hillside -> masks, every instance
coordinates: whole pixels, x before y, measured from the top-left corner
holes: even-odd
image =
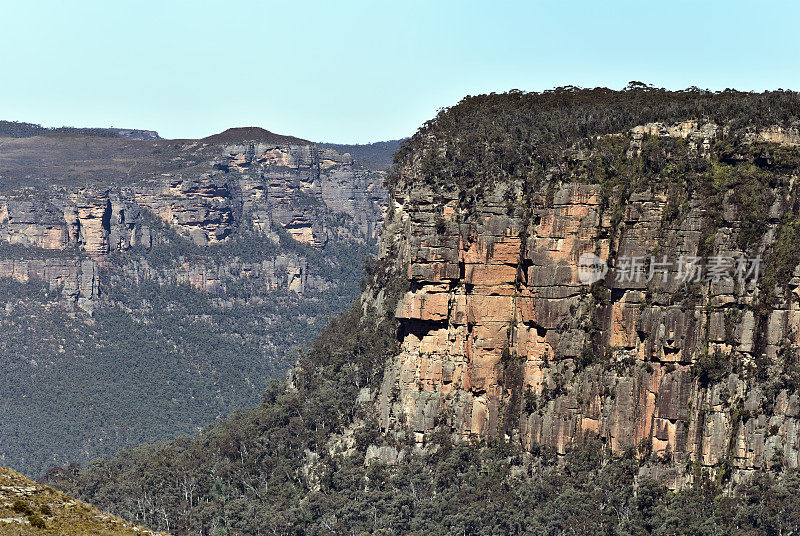
[[[259,127],[238,127],[234,128],[230,128],[220,133],[203,138],[202,142],[213,144],[235,144],[245,142],[258,142],[273,145],[292,145],[296,146],[305,145],[312,145],[310,141],[290,136],[276,134]]]
[[[516,92],[467,98],[427,123],[400,150],[389,182],[391,203],[381,233],[380,257],[371,265],[360,303],[338,318],[302,353],[286,384],[273,384],[260,404],[187,439],[133,450],[56,482],[64,488],[132,520],[159,528],[164,510],[176,534],[208,533],[387,534],[791,534],[800,530],[798,459],[798,275],[800,271],[800,209],[795,178],[800,171],[800,95],[791,92],[747,93],[662,90],[634,83],[623,92],[562,88],[541,94]],[[748,260],[746,271],[707,278],[691,266],[711,270],[713,257]],[[133,497],[154,488],[153,504],[142,506]],[[645,274],[661,260],[653,277],[635,277],[634,257]],[[753,273],[751,259],[763,258],[763,272]]]
[[[273,377],[282,377],[297,355],[297,348],[318,333],[329,317],[346,309],[358,295],[363,263],[374,251],[385,202],[384,175],[365,169],[348,156],[281,137],[269,142],[226,136],[227,142],[140,140],[77,135],[0,138],[0,341],[2,398],[0,402],[0,462],[31,475],[40,475],[55,465],[113,456],[120,448],[190,434],[240,408],[254,406]]]
[[[0,137],[23,138],[38,136],[64,137],[68,135],[104,137],[109,138],[122,138],[140,140],[154,140],[161,139],[157,132],[151,130],[116,128],[90,128],[68,127],[47,128],[37,124],[13,121],[0,120]]]
[[[40,485],[7,468],[0,468],[0,533],[9,536],[22,536],[46,534],[57,534],[63,536],[83,536],[89,534],[96,536],[125,536],[144,535],[153,536],[164,535],[138,527],[119,518],[103,513],[89,505],[74,500],[64,494],[46,486]]]

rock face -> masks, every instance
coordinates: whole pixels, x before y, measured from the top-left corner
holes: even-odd
[[[325,290],[329,283],[309,276],[307,259],[294,253],[283,253],[259,262],[244,262],[239,259],[233,258],[221,262],[210,259],[184,259],[175,267],[166,268],[153,266],[143,259],[126,264],[123,270],[126,277],[137,282],[154,281],[163,286],[188,285],[197,290],[214,295],[224,294],[230,284],[243,281],[251,282],[261,287],[262,291],[285,289],[301,294],[308,290]]]
[[[5,242],[26,245],[47,249],[62,249],[66,247],[70,240],[69,228],[65,220],[63,212],[47,201],[31,200],[24,200],[14,201],[4,200],[0,205],[0,235]]]
[[[383,232],[381,256],[409,278],[411,289],[397,307],[403,351],[388,364],[379,398],[380,423],[387,432],[411,431],[421,443],[440,426],[461,438],[507,435],[529,447],[540,443],[563,453],[572,445],[599,439],[617,453],[631,448],[672,461],[669,485],[679,487],[694,477],[683,472],[688,463],[699,469],[730,463],[738,476],[755,469],[800,466],[800,399],[792,381],[794,357],[800,340],[800,266],[788,265],[789,280],[770,279],[770,269],[762,266],[761,278],[735,277],[736,259],[763,256],[765,264],[778,263],[775,243],[787,230],[786,213],[796,219],[794,172],[773,170],[757,220],[743,212],[741,194],[728,187],[719,192],[720,209],[709,216],[709,198],[697,193],[675,206],[682,192],[652,177],[618,197],[581,165],[591,160],[592,150],[578,147],[570,157],[578,169],[567,179],[552,172],[533,192],[520,182],[499,182],[477,197],[463,187],[421,184],[417,159],[406,165],[392,189],[390,210]],[[680,151],[722,172],[713,148],[726,129],[710,124],[687,122],[673,125],[649,124],[606,140],[618,147],[626,166],[637,163],[650,144],[669,144],[667,162]],[[689,280],[680,261],[691,256],[731,258],[730,278]],[[796,133],[775,128],[752,134],[747,142],[781,142],[765,150],[776,152],[796,145]],[[611,268],[604,280],[591,285],[583,282],[579,270],[583,255],[594,255]],[[625,271],[631,258],[643,263],[639,280]],[[734,364],[715,376],[721,363]],[[775,292],[776,298],[767,302],[763,296]],[[661,269],[652,260],[669,262]]]
[[[288,231],[296,240],[319,247],[335,234],[341,238],[343,232],[353,238],[375,239],[382,219],[386,193],[380,182],[380,175],[366,171],[356,166],[349,154],[340,155],[331,149],[319,149],[313,146],[277,146],[254,142],[244,145],[227,146],[224,152],[226,156],[214,165],[219,168],[242,175],[241,187],[243,211],[253,217],[254,227],[260,231],[269,222],[274,222]],[[333,228],[327,221],[326,213],[334,213],[349,221],[349,225]]]
[[[297,241],[313,247],[323,247],[330,239],[350,240],[366,244],[375,241],[386,208],[382,173],[364,170],[349,155],[308,145],[281,145],[250,142],[234,145],[209,146],[195,142],[182,147],[182,151],[200,150],[200,156],[208,159],[204,166],[190,160],[191,166],[178,173],[154,174],[148,178],[126,186],[96,186],[80,188],[70,192],[62,188],[34,194],[24,188],[0,199],[0,243],[63,251],[77,249],[101,266],[105,266],[109,255],[138,246],[149,248],[160,242],[154,227],[167,226],[199,246],[220,244],[249,231],[267,237],[277,245],[281,229]],[[137,278],[147,277],[162,282],[187,283],[202,291],[220,290],[220,281],[239,273],[246,279],[261,278],[265,289],[287,288],[300,293],[310,289],[325,289],[327,282],[309,279],[306,259],[296,254],[280,254],[255,264],[236,261],[230,266],[185,261],[174,271],[155,270],[136,262],[125,270]],[[96,279],[91,287],[81,287],[81,260],[30,261],[10,254],[1,271],[21,281],[40,278],[53,287],[63,285],[64,295],[86,305],[98,296]]]
[[[30,281],[44,281],[52,291],[59,291],[65,299],[74,302],[87,311],[91,311],[99,295],[99,276],[97,263],[91,259],[83,260],[71,258],[52,257],[43,259],[0,259],[0,277],[8,277],[25,284]]]
[[[357,166],[349,156],[310,146],[273,146],[251,143],[247,145],[218,148],[224,155],[209,163],[214,169],[199,173],[193,169],[177,174],[169,173],[120,188],[82,188],[72,193],[48,192],[48,196],[25,194],[0,199],[0,239],[12,243],[48,249],[64,249],[74,244],[93,257],[127,249],[137,243],[141,211],[144,207],[198,245],[223,242],[242,227],[269,234],[273,225],[284,229],[299,241],[321,247],[330,237],[347,238],[363,241],[375,240],[384,214],[385,198],[381,173],[368,171]],[[141,229],[140,235],[147,236],[147,230]]]

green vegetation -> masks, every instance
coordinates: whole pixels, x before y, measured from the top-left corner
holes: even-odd
[[[724,356],[717,350],[712,353],[704,352],[692,366],[692,372],[698,379],[702,386],[708,386],[718,382],[727,377],[730,372],[729,368],[730,360],[728,356]]]
[[[150,249],[138,248],[114,256],[102,275],[101,304],[91,319],[82,314],[74,315],[58,303],[60,289],[49,289],[38,282],[23,284],[0,277],[0,323],[0,354],[6,356],[0,376],[0,414],[5,415],[0,447],[7,464],[32,475],[41,475],[54,465],[111,456],[122,448],[191,433],[237,409],[255,406],[272,378],[281,377],[297,356],[298,348],[319,333],[329,318],[347,307],[358,294],[363,264],[373,249],[364,244],[331,240],[322,250],[304,246],[282,232],[279,245],[256,235],[239,237],[219,246],[198,247],[170,230],[153,227],[162,242]],[[167,275],[180,270],[182,263],[227,267],[244,262],[260,263],[280,255],[296,254],[304,262],[308,277],[330,282],[324,290],[309,289],[302,295],[286,290],[285,273],[279,290],[267,290],[264,278],[224,277],[219,291],[209,294],[171,282]],[[162,284],[148,277],[138,281],[127,271],[145,261],[167,280]],[[34,257],[43,250],[6,245],[0,251],[15,259]]]
[[[800,527],[800,505],[793,499],[800,490],[800,475],[792,471],[778,478],[760,474],[739,486],[733,495],[721,496],[720,480],[725,475],[698,471],[698,485],[680,493],[669,492],[654,480],[637,477],[644,462],[631,452],[616,457],[595,443],[571,451],[562,458],[537,445],[527,454],[516,443],[494,440],[477,444],[452,443],[446,434],[439,435],[426,453],[412,451],[413,442],[388,438],[389,444],[410,450],[408,457],[394,467],[376,460],[364,465],[367,447],[384,441],[369,411],[353,402],[360,387],[377,388],[384,362],[395,352],[390,319],[380,319],[356,306],[330,325],[302,357],[293,375],[293,389],[277,383],[267,390],[259,407],[226,419],[194,437],[129,451],[110,461],[95,463],[80,475],[60,477],[56,483],[67,490],[131,520],[178,534],[290,534],[327,535],[344,533],[386,535],[397,534],[593,534],[611,535],[786,534]],[[358,417],[350,448],[336,447],[339,438]]]
[[[43,135],[49,130],[37,124],[13,121],[4,121],[0,121],[0,136],[17,138],[37,136],[38,135]]]
[[[33,514],[33,511],[27,502],[21,499],[15,499],[12,504],[12,508],[14,512],[28,516]]]
[[[453,442],[445,427],[422,451],[405,434],[384,434],[377,424],[373,405],[356,403],[359,392],[377,393],[386,361],[397,354],[396,325],[390,314],[408,281],[391,272],[391,260],[371,262],[370,279],[362,286],[367,294],[388,289],[383,318],[366,302],[342,314],[302,353],[289,382],[273,382],[256,408],[235,414],[190,437],[131,450],[77,472],[67,469],[51,474],[59,486],[103,508],[155,528],[168,528],[176,534],[283,534],[306,535],[353,534],[431,534],[753,535],[796,534],[800,528],[800,474],[792,470],[778,476],[759,472],[735,486],[729,481],[734,463],[726,457],[716,469],[689,462],[694,487],[672,493],[646,474],[658,475],[664,460],[638,458],[635,451],[613,456],[606,447],[588,442],[560,456],[539,444],[524,453],[515,440],[494,439],[469,443]],[[632,193],[652,188],[675,196],[661,226],[666,227],[687,214],[693,203],[703,202],[701,250],[710,251],[725,216],[726,196],[732,196],[741,230],[741,247],[754,249],[764,230],[770,198],[763,188],[788,188],[785,175],[795,162],[793,154],[762,147],[750,154],[737,136],[747,128],[786,123],[800,112],[800,97],[791,91],[756,94],[731,91],[712,93],[695,89],[673,92],[632,83],[625,92],[563,88],[541,94],[515,92],[466,98],[459,105],[441,112],[399,150],[389,185],[401,189],[400,180],[420,180],[441,189],[459,189],[464,208],[493,188],[509,183],[522,185],[525,196],[549,188],[544,203],[552,203],[555,186],[562,181],[593,180],[602,185],[604,209],[614,225],[624,223],[624,206]],[[652,121],[667,122],[692,118],[726,124],[732,134],[706,159],[690,152],[686,141],[644,137],[640,156],[628,158],[629,142],[612,136],[597,138]],[[730,368],[725,355],[703,355],[693,371],[704,386],[721,380]],[[517,401],[520,408],[531,412],[563,393],[561,380],[537,397],[528,390]],[[375,445],[404,450],[405,457],[394,466],[367,457]],[[773,254],[789,256],[798,236],[788,220]],[[509,352],[502,361],[510,384],[517,389],[518,365]],[[796,349],[787,348],[781,356],[789,374],[796,370]],[[602,366],[599,357],[587,352],[579,357],[581,367]],[[748,415],[738,406],[731,414],[736,427],[747,421]],[[608,292],[599,285],[591,290],[599,302],[608,301]],[[694,289],[682,289],[685,304],[693,304]],[[404,165],[417,173],[397,173]],[[631,363],[614,363],[619,370]],[[504,416],[513,425],[513,412]]]
[[[105,514],[92,507],[81,503],[49,487],[41,485],[9,469],[0,468],[0,532],[5,536],[57,535],[62,536],[130,536],[145,534],[142,529],[113,516]]]
[[[792,277],[794,269],[800,262],[800,223],[790,213],[783,217],[777,230],[775,243],[765,261],[765,272],[761,285],[770,299],[774,298],[773,291],[777,285],[785,287]]]
[[[421,166],[422,178],[430,183],[441,184],[454,183],[464,187],[490,188],[497,181],[518,180],[524,182],[542,174],[543,170],[562,160],[564,151],[582,139],[623,132],[635,126],[655,121],[668,123],[688,119],[706,120],[728,125],[733,132],[743,128],[785,124],[789,118],[800,116],[800,95],[790,91],[777,91],[758,94],[728,90],[716,93],[692,88],[681,91],[670,91],[633,82],[623,92],[604,88],[584,89],[568,86],[540,93],[512,92],[465,97],[458,105],[443,110],[433,119],[424,124],[413,137],[403,144],[395,157],[395,165],[402,166],[413,156],[423,155]],[[397,182],[399,175],[394,173],[392,180]]]
[[[34,514],[28,516],[27,519],[32,528],[45,529],[48,527],[47,526],[43,518],[38,515]]]
[[[76,134],[88,136],[115,138],[120,137],[120,133],[113,129],[97,128],[79,128],[66,126],[49,128],[36,124],[21,122],[0,120],[0,137],[24,138],[26,137],[71,134]]]

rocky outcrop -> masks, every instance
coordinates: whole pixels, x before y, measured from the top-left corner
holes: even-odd
[[[153,212],[162,220],[175,228],[198,245],[218,243],[230,236],[236,226],[234,187],[225,176],[218,174],[212,174],[194,179],[172,178],[155,185],[146,184],[139,187],[136,192],[136,201]]]
[[[73,197],[75,205],[74,212],[74,224],[77,232],[75,237],[78,245],[88,254],[95,257],[104,255],[109,252],[110,221],[112,209],[108,194],[108,192],[97,192],[81,190]]]
[[[46,283],[50,290],[58,292],[68,301],[76,304],[89,313],[93,311],[99,297],[99,271],[97,263],[91,259],[84,260],[66,257],[52,257],[41,259],[27,259],[23,258],[5,259],[0,258],[0,277],[8,277],[22,283],[34,281],[40,281]]]
[[[340,155],[331,149],[318,149],[313,146],[276,146],[253,142],[245,145],[230,146],[225,149],[226,156],[214,165],[219,168],[241,174],[240,184],[244,216],[253,222],[254,229],[263,229],[267,221],[286,229],[292,237],[304,243],[319,247],[332,237],[366,240],[376,239],[380,223],[383,219],[386,193],[382,186],[383,174],[365,170],[356,165],[348,154]]]
[[[111,132],[120,137],[135,140],[157,140],[161,139],[157,131],[150,130],[136,129],[112,128],[102,129]]]
[[[5,299],[0,306],[0,355],[5,356],[0,383],[11,386],[0,412],[8,433],[0,433],[0,457],[31,474],[40,474],[55,463],[109,457],[123,447],[195,432],[197,428],[237,409],[256,405],[270,380],[283,374],[328,316],[349,307],[358,295],[363,263],[376,248],[378,227],[385,204],[382,173],[364,170],[347,155],[317,149],[302,140],[281,139],[232,145],[229,139],[261,133],[256,129],[228,132],[224,144],[213,140],[120,141],[110,138],[83,139],[77,135],[26,146],[28,152],[18,153],[19,144],[3,142],[0,158],[3,191],[0,201],[0,283]],[[86,407],[71,403],[89,392],[104,403]],[[46,433],[57,420],[58,438]],[[96,382],[99,377],[114,378],[114,382]]]
[[[70,194],[57,191],[45,192],[47,198],[32,195],[10,196],[0,200],[0,240],[9,243],[51,250],[64,250],[76,246],[92,257],[100,258],[112,251],[121,251],[136,243],[132,235],[139,218],[139,208],[135,203],[107,190],[80,189]]]
[[[205,164],[195,165],[180,173],[153,174],[147,179],[126,187],[84,188],[70,192],[60,189],[36,193],[25,191],[0,199],[0,241],[49,249],[64,249],[75,245],[94,258],[101,258],[110,252],[123,250],[149,239],[149,228],[142,226],[140,213],[144,208],[199,246],[224,242],[240,229],[253,229],[266,235],[281,227],[299,241],[319,247],[334,237],[365,241],[375,241],[384,213],[386,191],[382,187],[383,174],[363,169],[347,154],[341,155],[330,149],[318,149],[312,145],[285,146],[252,142],[239,145],[204,148],[210,159]],[[185,147],[189,152],[197,143]]]
[[[323,291],[331,284],[327,281],[309,277],[307,258],[288,252],[258,262],[244,262],[236,257],[220,260],[197,258],[179,258],[176,266],[160,267],[151,265],[146,259],[135,259],[123,266],[121,270],[122,275],[137,284],[147,281],[153,281],[161,285],[188,285],[197,290],[214,295],[224,295],[232,285],[250,284],[264,295],[267,291],[285,289],[302,294],[307,291],[314,290]]]
[[[389,432],[413,432],[420,443],[442,426],[459,438],[505,436],[518,438],[525,446],[548,445],[560,453],[589,440],[600,440],[617,453],[634,448],[642,455],[656,455],[680,466],[710,467],[729,462],[739,476],[756,469],[800,466],[800,397],[791,380],[800,334],[800,267],[794,268],[794,277],[771,289],[776,282],[762,271],[762,279],[735,272],[740,259],[761,256],[774,262],[775,239],[785,231],[783,215],[796,207],[793,175],[772,170],[771,188],[757,224],[741,208],[735,191],[721,191],[722,208],[709,217],[709,199],[697,193],[675,208],[677,192],[660,180],[645,181],[622,196],[582,171],[560,181],[554,171],[539,187],[519,181],[499,182],[478,195],[457,185],[421,184],[413,157],[395,184],[383,235],[380,255],[409,279],[411,289],[397,307],[403,351],[388,364],[378,402],[381,426]],[[691,143],[669,147],[711,160],[715,140],[726,130],[715,125],[686,122],[668,126],[651,123],[615,138],[629,164],[636,166],[644,143],[678,137]],[[687,258],[701,256],[730,258],[729,278],[686,278]],[[587,257],[611,267],[604,279],[591,285],[578,269]],[[757,139],[793,144],[778,128],[757,134]],[[680,470],[669,484],[677,488],[693,478]],[[642,263],[640,278],[629,277],[630,258]],[[592,154],[578,150],[576,169]],[[767,303],[765,296],[775,291],[778,299]]]
[[[0,201],[0,237],[3,241],[13,244],[27,245],[47,249],[63,249],[70,243],[70,229],[61,210],[46,200],[7,200]]]

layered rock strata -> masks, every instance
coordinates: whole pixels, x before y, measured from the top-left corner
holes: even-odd
[[[299,242],[319,248],[332,239],[374,243],[386,208],[382,173],[364,170],[349,155],[308,145],[275,145],[246,141],[241,144],[203,147],[201,154],[211,154],[205,165],[193,165],[184,172],[156,174],[135,184],[118,187],[85,187],[70,191],[61,187],[48,192],[33,193],[25,189],[0,197],[0,243],[68,252],[74,249],[103,267],[108,265],[108,256],[138,246],[148,248],[166,241],[161,227],[172,229],[198,246],[216,245],[253,232],[279,245],[281,229]],[[310,290],[325,290],[331,282],[309,276],[306,257],[284,251],[256,263],[231,258],[227,261],[195,259],[179,260],[177,267],[155,268],[143,260],[134,260],[122,270],[136,280],[149,279],[165,284],[188,284],[199,290],[218,294],[232,281],[243,280],[261,285],[265,291],[284,288],[301,293]],[[63,286],[64,295],[86,306],[98,296],[97,287],[80,287],[82,262],[77,256],[72,260],[29,261],[13,252],[5,262],[4,272],[19,280],[40,279],[52,287]],[[186,148],[196,150],[196,142]]]
[[[597,439],[618,453],[630,448],[674,462],[683,469],[690,463],[699,468],[731,464],[739,475],[757,469],[800,466],[800,396],[777,377],[791,375],[800,337],[800,268],[774,289],[779,298],[765,307],[765,292],[755,276],[734,278],[735,262],[729,267],[731,278],[687,280],[679,260],[702,255],[737,259],[770,255],[791,211],[797,209],[794,171],[778,172],[760,221],[765,225],[744,251],[740,239],[752,224],[737,208],[732,190],[721,193],[724,203],[712,226],[707,199],[689,196],[674,216],[677,192],[654,180],[632,190],[614,207],[606,187],[589,174],[558,181],[555,174],[535,189],[520,182],[500,182],[472,202],[462,186],[420,184],[414,161],[403,168],[391,194],[391,209],[383,232],[382,252],[410,282],[411,289],[397,307],[403,351],[388,364],[378,402],[381,425],[389,432],[412,432],[420,443],[441,426],[461,438],[502,436],[517,437],[525,446],[546,445],[562,454],[573,445]],[[682,150],[711,162],[714,144],[726,130],[715,125],[687,122],[668,126],[650,123],[618,137],[632,162],[647,141],[671,138],[686,140]],[[604,279],[591,285],[582,280],[579,265],[588,253],[612,267]],[[793,147],[796,134],[775,128],[752,135],[749,141],[770,141]],[[624,274],[625,259],[640,259],[643,271],[639,279]],[[679,486],[693,477],[680,470],[669,485]],[[669,262],[647,278],[652,259]],[[718,376],[712,365],[736,363]],[[576,151],[578,161],[588,159],[592,151]]]
[[[75,303],[87,311],[91,311],[99,295],[99,269],[96,262],[90,259],[83,260],[72,258],[53,257],[42,259],[0,259],[0,277],[9,277],[21,283],[27,283],[33,281],[40,281],[46,283],[50,290],[58,292],[67,300]]]

